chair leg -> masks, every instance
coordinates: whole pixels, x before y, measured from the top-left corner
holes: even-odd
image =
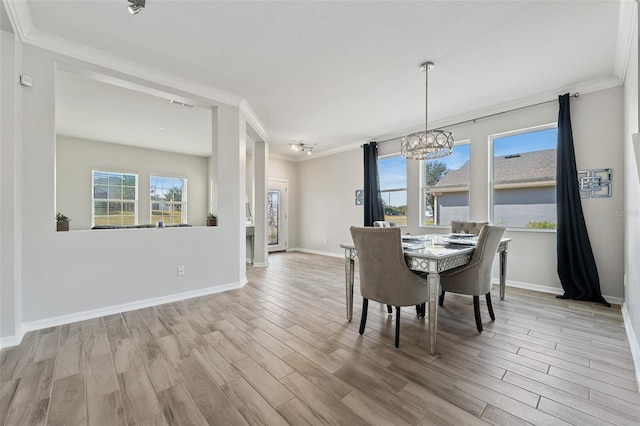
[[[421,304],[421,317],[424,318],[425,318],[426,312],[426,303],[422,303],[424,304]]]
[[[359,331],[359,335],[363,335],[365,328],[367,316],[368,306],[368,299],[364,298],[363,299],[363,303],[361,319]]]
[[[395,347],[398,348],[399,346],[400,323],[400,306],[396,306],[396,326],[395,343]]]
[[[443,289],[439,297],[439,306],[442,307],[444,302],[445,291]]]
[[[492,321],[495,321],[495,317],[494,312],[492,306],[491,298],[490,296],[490,292],[486,294],[486,300],[489,313],[490,317]]]
[[[475,295],[474,294],[473,299],[474,309],[476,324],[478,331],[481,332],[483,331],[483,327],[482,325],[480,313],[480,309],[479,296]]]
[[[422,316],[422,310],[421,305],[416,305],[416,315],[418,316]]]
[[[388,314],[392,314],[392,306],[387,304],[387,310]]]

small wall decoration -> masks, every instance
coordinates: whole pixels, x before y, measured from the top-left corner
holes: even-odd
[[[363,205],[364,201],[364,191],[362,190],[356,190],[355,193],[355,204],[358,205]]]
[[[612,180],[611,182],[612,171],[611,167],[606,169],[600,169],[584,170],[578,171],[579,192],[582,198],[596,198],[611,197],[612,193]]]

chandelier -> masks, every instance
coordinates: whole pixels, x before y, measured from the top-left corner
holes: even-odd
[[[452,133],[437,129],[428,130],[427,112],[428,110],[428,75],[430,70],[434,68],[434,62],[426,62],[421,65],[421,70],[425,72],[425,131],[413,133],[403,137],[401,141],[401,154],[405,159],[422,160],[429,160],[444,157],[453,154],[454,139]]]

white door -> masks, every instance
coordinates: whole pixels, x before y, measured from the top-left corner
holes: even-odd
[[[288,211],[288,182],[283,180],[270,180],[269,183],[267,198],[267,239],[269,252],[278,251],[285,251],[287,247]]]

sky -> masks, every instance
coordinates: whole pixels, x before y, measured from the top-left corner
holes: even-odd
[[[556,148],[557,142],[557,128],[553,128],[532,132],[499,138],[494,139],[494,156],[499,156],[515,154]]]
[[[501,156],[556,148],[557,134],[557,128],[543,130],[494,139],[494,156]],[[378,161],[381,191],[392,189],[407,188],[406,160],[398,155],[393,157],[383,158]],[[454,152],[449,156],[435,160],[445,163],[450,170],[456,170],[463,166],[470,158],[470,144],[466,143],[454,146]],[[406,205],[406,191],[398,192],[382,193],[383,199],[388,203],[395,206]]]

